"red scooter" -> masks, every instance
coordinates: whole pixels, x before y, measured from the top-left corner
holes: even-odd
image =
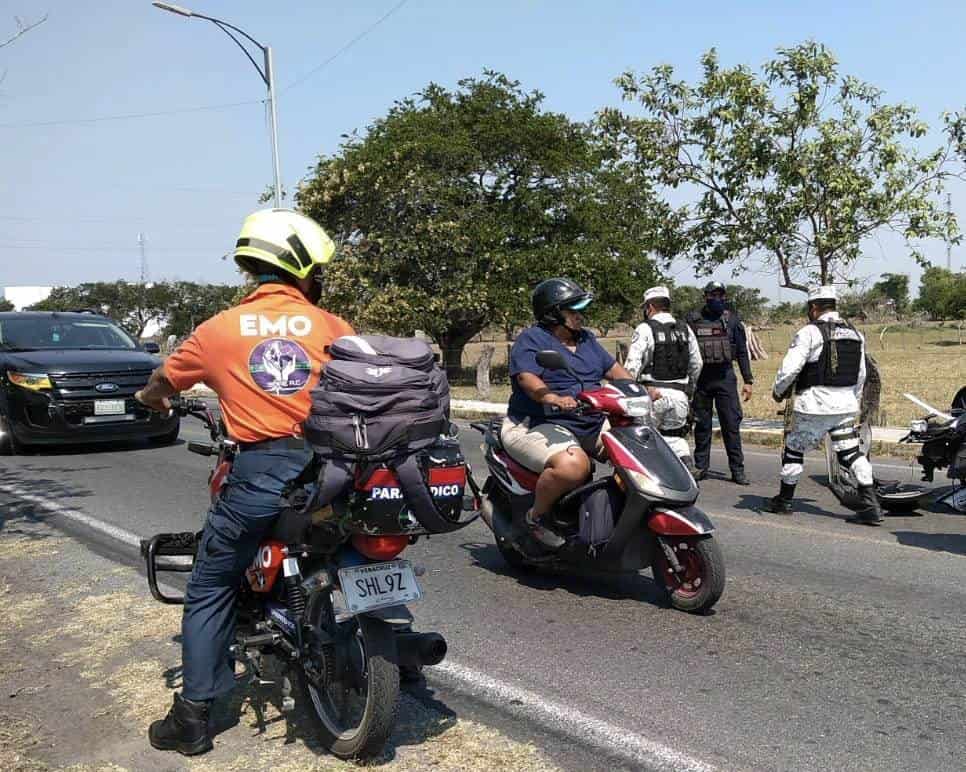
[[[483,488],[482,517],[494,534],[499,551],[510,566],[520,569],[548,566],[576,573],[636,573],[648,566],[674,608],[695,613],[708,612],[721,597],[726,580],[723,556],[713,534],[714,527],[708,516],[694,505],[700,490],[690,473],[659,433],[644,422],[651,411],[650,397],[639,384],[629,381],[609,384],[582,391],[577,395],[578,412],[606,414],[612,427],[601,436],[614,473],[589,481],[562,497],[547,516],[552,527],[567,538],[567,545],[558,551],[536,556],[517,548],[525,514],[532,504],[538,474],[514,460],[500,442],[501,419],[471,424],[484,435],[486,461],[490,474]],[[600,545],[588,544],[585,519],[595,516],[588,509],[592,496],[601,501],[605,496],[610,505],[612,521],[596,528]],[[539,351],[537,361],[544,369],[569,369],[559,351]]]

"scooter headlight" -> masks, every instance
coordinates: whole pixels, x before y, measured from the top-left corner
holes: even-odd
[[[623,473],[627,475],[632,484],[639,490],[646,495],[659,498],[664,494],[664,490],[658,480],[645,473],[635,471],[628,469],[622,469]]]
[[[647,395],[638,397],[629,397],[619,400],[622,408],[627,416],[636,418],[641,417],[649,417],[652,410],[652,402]]]

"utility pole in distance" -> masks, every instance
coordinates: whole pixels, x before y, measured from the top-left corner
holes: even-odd
[[[139,282],[142,286],[148,281],[148,267],[145,252],[145,239],[143,233],[139,232],[138,235],[138,242],[140,253],[140,259]]]

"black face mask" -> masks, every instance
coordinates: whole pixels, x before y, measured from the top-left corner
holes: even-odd
[[[710,312],[716,317],[721,315],[725,309],[726,304],[724,299],[718,298],[707,298],[706,304]]]

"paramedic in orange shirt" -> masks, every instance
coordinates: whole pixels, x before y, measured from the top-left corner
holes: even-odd
[[[329,359],[324,349],[338,337],[354,333],[347,322],[316,307],[321,291],[321,267],[331,259],[336,249],[327,234],[313,220],[287,209],[257,211],[245,220],[234,252],[235,262],[259,284],[239,305],[205,321],[153,375],[137,399],[157,411],[171,408],[168,398],[202,381],[216,392],[229,436],[239,443],[239,451],[223,492],[210,508],[185,596],[182,630],[183,687],[165,719],[152,723],[148,736],[153,747],[193,756],[213,747],[207,724],[212,700],[229,692],[235,683],[228,649],[234,639],[236,592],[246,568],[252,561],[261,540],[282,509],[282,491],[309,463],[313,454],[293,436],[310,411],[310,389],[318,383],[323,364]]]

